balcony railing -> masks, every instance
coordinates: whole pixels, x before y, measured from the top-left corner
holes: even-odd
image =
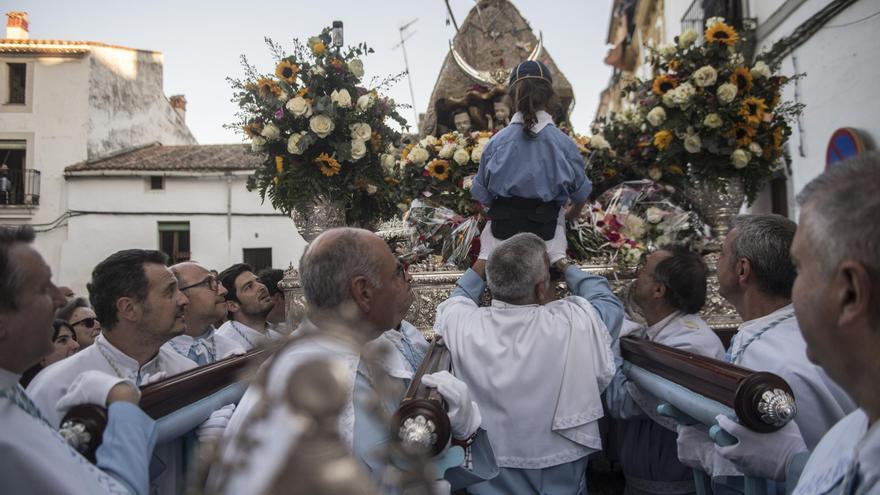
[[[20,205],[35,206],[39,205],[41,171],[32,169],[12,169],[4,173],[0,172],[0,206],[7,205]]]
[[[694,0],[681,19],[681,23],[682,33],[686,30],[691,29],[698,33],[700,42],[702,42],[705,25],[706,20],[713,17],[723,17],[729,25],[738,30],[742,30],[743,18],[742,0]]]

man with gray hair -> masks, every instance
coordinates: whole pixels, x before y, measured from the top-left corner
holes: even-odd
[[[438,307],[435,329],[443,337],[452,355],[454,371],[472,390],[483,417],[483,426],[489,435],[500,471],[498,478],[470,488],[470,493],[485,494],[536,493],[586,493],[585,473],[588,455],[602,449],[597,421],[603,416],[601,394],[616,373],[611,345],[619,330],[623,315],[622,303],[613,295],[605,278],[584,272],[565,257],[554,264],[564,274],[572,296],[555,301],[555,288],[550,279],[550,265],[545,242],[535,234],[519,233],[500,243],[489,256],[484,272],[494,299],[490,307],[479,307],[479,301],[486,284],[480,274],[485,267],[481,260],[464,273],[450,297]]]
[[[817,366],[808,361],[805,341],[800,331],[791,302],[792,287],[797,274],[789,251],[798,226],[782,215],[760,215],[741,215],[735,218],[730,231],[724,240],[717,264],[719,293],[733,305],[743,321],[728,348],[726,359],[730,363],[754,370],[775,373],[788,382],[796,398],[798,413],[794,419],[811,449],[831,427],[856,407],[847,394]],[[682,426],[679,430],[678,449],[679,457],[685,464],[700,467],[713,476],[713,487],[717,493],[741,490],[742,475],[733,465],[717,454],[704,429]]]
[[[793,422],[773,434],[755,434],[724,418],[719,418],[719,424],[739,439],[739,443],[716,450],[738,465],[746,474],[785,481],[795,494],[879,494],[880,489],[880,394],[877,383],[880,371],[880,224],[877,220],[880,213],[880,155],[872,153],[861,158],[838,164],[806,185],[799,195],[800,223],[791,250],[798,272],[793,289],[793,303],[809,359],[820,366],[854,399],[859,408],[838,422],[814,448]],[[804,440],[813,453],[806,453]]]
[[[303,429],[303,422],[288,405],[287,382],[296,369],[311,360],[324,359],[339,365],[348,379],[349,398],[339,421],[339,433],[349,449],[378,483],[386,479],[387,459],[388,427],[371,413],[370,406],[378,401],[390,415],[400,402],[428,348],[426,340],[415,327],[403,320],[413,301],[409,273],[383,240],[371,232],[362,229],[340,228],[326,231],[309,244],[300,261],[299,275],[307,306],[307,316],[292,334],[292,343],[284,347],[267,363],[265,388],[250,387],[238,406],[227,431],[230,442],[222,456],[223,461],[243,466],[224,481],[221,467],[212,468],[208,491],[223,493],[262,493],[285,466],[286,454],[296,443]],[[436,387],[448,404],[453,441],[475,440],[471,447],[473,469],[453,469],[446,473],[453,490],[485,479],[497,473],[484,431],[479,435],[480,411],[470,397],[466,385],[446,372],[423,376],[423,384]],[[368,369],[361,356],[375,346],[384,346],[387,352],[381,363],[400,396],[388,397],[379,395],[374,369]]]

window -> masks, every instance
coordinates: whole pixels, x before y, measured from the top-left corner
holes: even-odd
[[[39,204],[39,173],[32,170],[26,170],[27,141],[23,140],[0,140],[0,204],[5,205]]]
[[[12,104],[25,104],[27,64],[22,63],[7,63],[8,81],[9,92],[7,96],[7,103]]]
[[[243,251],[243,261],[253,267],[255,272],[257,272],[265,268],[272,268],[272,248],[245,248]]]
[[[159,249],[169,257],[169,265],[171,265],[185,261],[189,261],[191,257],[190,240],[190,231],[189,222],[158,222],[159,240]]]
[[[164,190],[164,177],[160,176],[150,176],[150,190]]]

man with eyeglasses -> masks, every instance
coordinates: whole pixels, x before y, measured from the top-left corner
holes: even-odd
[[[101,332],[101,323],[99,322],[95,313],[86,299],[82,297],[76,297],[68,300],[67,304],[56,312],[56,318],[63,320],[71,326],[75,331],[76,339],[82,350],[92,345],[95,339]]]
[[[683,246],[665,246],[644,258],[631,292],[636,311],[644,317],[647,327],[626,321],[620,336],[633,336],[715,359],[723,359],[724,349],[721,341],[715,333],[697,314],[705,304],[707,269],[701,257]],[[626,494],[694,493],[696,489],[693,481],[692,470],[678,460],[676,442],[677,435],[675,422],[657,415],[656,408],[659,402],[651,395],[642,392],[621,372],[622,361],[617,355],[618,371],[605,393],[606,410],[615,420],[613,424],[617,433],[619,458],[626,480]]]
[[[267,324],[267,318],[274,307],[274,303],[266,287],[253,272],[253,268],[249,264],[239,263],[229,267],[219,274],[218,278],[227,291],[226,295],[228,320],[218,329],[217,333],[234,341],[247,351],[268,343],[274,342],[281,339],[283,335],[269,328]]]
[[[182,262],[170,268],[177,278],[180,291],[186,295],[189,300],[185,313],[186,327],[184,334],[175,337],[163,346],[190,359],[200,366],[206,365],[236,354],[244,354],[245,350],[235,341],[216,333],[212,324],[225,316],[227,309],[226,297],[227,291],[215,276],[205,267],[195,262]]]

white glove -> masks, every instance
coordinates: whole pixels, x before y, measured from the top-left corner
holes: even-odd
[[[68,388],[66,394],[57,401],[56,408],[62,418],[69,409],[77,405],[88,404],[95,404],[106,408],[108,394],[112,388],[121,382],[128,381],[96,370],[88,370],[77,376]],[[133,388],[139,391],[133,383],[128,382]]]
[[[568,247],[565,231],[566,231],[565,224],[557,225],[553,239],[546,242],[549,261],[551,265],[557,261],[565,257]]]
[[[678,457],[681,463],[689,467],[701,470],[711,475],[713,471],[714,442],[709,437],[708,430],[704,425],[694,426],[683,426],[679,425],[677,428],[677,447]]]
[[[228,404],[212,413],[206,421],[196,428],[196,434],[200,443],[211,441],[215,441],[221,438],[235,410],[235,404]]]
[[[469,438],[479,427],[482,420],[478,405],[471,400],[467,385],[447,371],[442,371],[431,374],[424,375],[421,382],[430,387],[436,388],[446,401],[448,406],[448,415],[451,425],[453,438],[461,440]]]
[[[716,446],[715,450],[734,464],[743,473],[750,476],[780,481],[784,481],[789,463],[796,455],[808,450],[796,423],[791,421],[778,431],[770,433],[761,433],[753,431],[723,415],[718,415],[716,420],[721,428],[739,440],[736,444],[724,447]]]
[[[498,240],[491,234],[491,220],[486,223],[486,224],[480,235],[480,251],[477,259],[488,260],[489,256],[498,244]]]
[[[145,374],[141,376],[140,383],[141,387],[158,382],[165,379],[167,376],[167,372],[161,371],[162,372],[157,372],[153,374]]]

